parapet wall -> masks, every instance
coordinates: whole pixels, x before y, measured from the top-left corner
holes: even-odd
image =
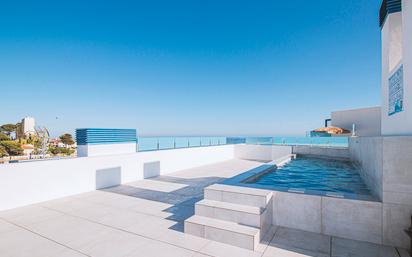
[[[101,188],[129,182],[154,176],[163,175],[176,171],[227,160],[234,158],[234,145],[222,145],[218,146],[198,147],[156,151],[142,152],[127,154],[75,158],[69,159],[37,161],[0,165],[0,210],[4,210],[59,198],[95,190]]]
[[[352,131],[353,124],[355,124],[355,132],[357,136],[381,136],[381,107],[372,107],[370,108],[363,108],[350,110],[336,111],[331,113],[332,125],[337,127],[346,129]]]
[[[382,200],[382,190],[383,192],[382,183],[383,174],[382,163],[383,160],[382,155],[382,149],[383,137],[354,137],[349,139],[349,147],[350,157],[353,162],[360,168],[360,174],[363,180],[371,190],[374,196],[378,197],[378,199]]]
[[[235,158],[251,160],[266,161],[276,160],[277,159],[288,155],[292,153],[292,146],[276,145],[257,145],[239,144],[234,146],[234,156]]]
[[[310,156],[317,157],[327,157],[341,159],[348,159],[349,157],[349,153],[348,148],[340,147],[332,147],[310,146],[293,146],[292,152],[293,154]]]

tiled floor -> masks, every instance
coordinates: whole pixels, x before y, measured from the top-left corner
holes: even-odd
[[[287,257],[292,256],[330,256],[389,257],[408,256],[404,250],[398,249],[278,227],[273,227],[256,251],[250,251],[200,238],[182,233],[184,220],[193,214],[194,203],[203,198],[203,188],[218,181],[260,165],[258,162],[238,160],[229,161],[178,172],[169,175],[111,188],[6,211],[0,212],[0,256],[60,257],[81,256],[113,257],[118,256],[170,257],[175,256],[265,256]]]

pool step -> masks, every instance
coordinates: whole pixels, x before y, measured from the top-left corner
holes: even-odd
[[[205,198],[195,204],[195,215],[186,220],[184,224],[185,233],[191,234],[215,241],[229,244],[251,250],[255,250],[261,240],[261,236],[265,234],[271,226],[272,214],[272,192],[270,191],[244,187],[240,187],[228,185],[214,184],[204,189],[204,194]]]
[[[268,204],[272,197],[272,192],[270,191],[245,187],[234,186],[219,184],[214,184],[204,189],[204,198],[210,200],[232,203],[236,204],[247,205],[261,208],[265,208]]]
[[[267,208],[263,208],[252,206],[243,205],[225,202],[216,201],[212,200],[205,199],[195,204],[195,211],[196,215],[212,218],[221,219],[219,220],[229,221],[244,225],[252,226],[257,228],[261,228],[264,223],[267,222],[264,218],[268,219],[268,212]]]
[[[245,248],[251,250],[255,250],[260,241],[260,229],[252,227],[238,224],[234,222],[224,221],[217,219],[196,215],[195,215],[184,221],[184,232],[197,236],[215,241],[232,245],[239,247]]]

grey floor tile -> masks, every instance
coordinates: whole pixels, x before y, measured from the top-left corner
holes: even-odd
[[[371,243],[358,241],[334,237],[332,239],[332,253],[331,253],[333,257],[367,257],[371,256],[376,257],[397,257],[399,256],[395,248]]]
[[[192,251],[179,247],[177,247],[173,245],[157,241],[152,240],[152,241],[147,243],[139,249],[136,250],[124,256],[127,257],[163,257],[190,257],[194,255],[195,253],[196,252]]]
[[[32,205],[30,206],[24,207],[10,210],[2,212],[0,212],[0,217],[6,220],[18,225],[25,226],[33,224],[47,220],[64,215],[60,212],[53,210],[37,205]]]
[[[399,252],[400,257],[410,257],[409,251],[405,249],[401,248],[397,248],[398,254]]]
[[[12,256],[43,257],[51,257],[58,256],[58,253],[65,251],[67,248],[61,245],[42,237],[24,229],[20,229],[6,232],[1,235],[0,246],[0,255],[14,257]]]
[[[102,236],[97,240],[91,244],[84,245],[83,247],[77,248],[82,252],[90,256],[103,257],[121,257],[131,253],[136,250],[141,249],[147,244],[149,240],[145,238],[135,235],[129,233],[125,233],[120,231],[113,231],[113,232],[106,234]]]
[[[62,251],[57,253],[56,256],[59,257],[86,257],[88,256],[84,254],[74,250],[70,249],[66,249]]]
[[[0,219],[0,234],[11,231],[19,229],[19,227],[8,222]]]
[[[316,253],[330,255],[330,237],[325,235],[293,229],[281,227],[279,227],[269,246],[273,246],[286,249],[300,249]]]
[[[316,252],[311,251],[298,248],[296,248],[285,246],[286,247],[281,246],[277,246],[269,245],[265,252],[264,251],[263,257],[329,257],[330,255],[328,254]]]
[[[255,251],[262,252],[262,253],[265,251],[272,240],[278,228],[277,226],[271,226],[269,230],[266,233],[261,240],[259,244],[256,248]]]
[[[113,230],[101,225],[88,221],[82,219],[69,216],[66,215],[61,217],[39,223],[34,224],[29,226],[29,229],[47,238],[53,239],[55,241],[59,243],[67,246],[71,248],[78,249],[86,245],[92,244],[97,241],[98,241],[100,237],[103,237],[107,234],[112,232]]]
[[[163,234],[158,240],[167,243],[190,250],[197,251],[198,251],[203,248],[206,244],[210,242],[209,240],[180,232],[173,230],[166,230]]]
[[[262,256],[262,253],[257,252],[233,246],[226,244],[221,243],[212,241],[210,241],[206,246],[199,251],[200,253],[205,254],[211,256],[222,257],[226,256],[247,257],[258,257]]]

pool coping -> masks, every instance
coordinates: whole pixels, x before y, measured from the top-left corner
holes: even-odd
[[[248,184],[247,182],[252,180],[265,174],[266,173],[278,168],[284,164],[297,157],[297,154],[289,154],[282,157],[247,171],[218,183],[227,185],[253,188],[260,189],[276,191],[292,193],[299,194],[312,195],[342,199],[359,200],[375,202],[381,202],[375,196],[371,195],[365,195],[350,193],[339,193],[329,192],[314,190],[306,190],[291,188],[284,187],[263,185],[253,184]]]

